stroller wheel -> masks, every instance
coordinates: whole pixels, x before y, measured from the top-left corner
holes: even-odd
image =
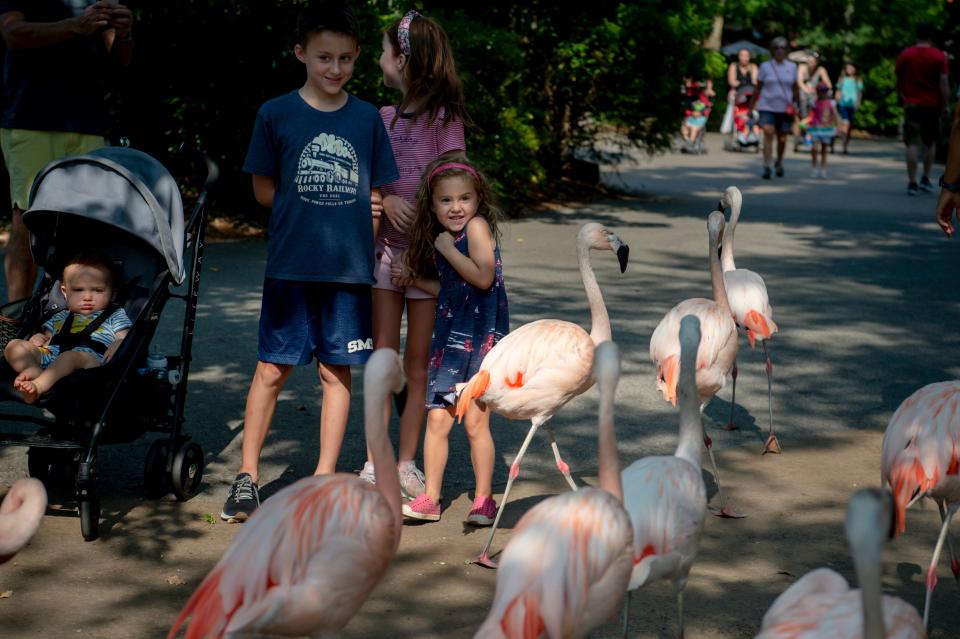
[[[179,448],[174,456],[171,474],[173,492],[180,501],[187,501],[199,492],[203,474],[204,467],[203,450],[196,442],[184,442]]]
[[[144,490],[147,497],[151,499],[159,499],[170,491],[170,477],[166,471],[166,464],[168,453],[168,441],[164,439],[153,441],[147,453],[144,466]]]
[[[82,535],[85,541],[92,541],[97,539],[99,531],[99,520],[101,512],[99,497],[95,492],[91,491],[79,496],[79,511]]]

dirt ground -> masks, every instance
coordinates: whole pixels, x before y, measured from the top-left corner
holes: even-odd
[[[878,485],[882,431],[899,402],[921,385],[960,375],[955,359],[960,338],[942,328],[959,310],[952,283],[958,244],[939,238],[932,225],[935,195],[907,198],[898,144],[865,141],[851,146],[854,156],[832,158],[831,180],[809,180],[805,156],[789,155],[786,179],[762,183],[756,155],[723,153],[719,138],[708,135],[708,156],[669,155],[636,161],[610,153],[603,177],[636,193],[633,197],[540,213],[505,227],[503,251],[513,326],[545,315],[590,323],[573,258],[573,237],[583,220],[601,221],[631,244],[631,265],[622,277],[610,256],[594,254],[594,262],[624,357],[617,422],[622,465],[647,454],[670,454],[675,446],[677,416],[653,390],[653,369],[646,352],[649,336],[664,312],[683,298],[708,294],[705,219],[725,185],[736,184],[744,191],[745,209],[737,235],[737,264],[764,274],[782,332],[771,345],[775,366],[775,411],[784,454],[760,456],[766,423],[766,389],[760,355],[742,346],[734,433],[718,428],[730,410],[728,387],[706,410],[726,493],[747,519],[708,519],[685,599],[688,638],[753,637],[773,599],[806,571],[826,565],[855,580],[842,528],[847,497],[858,488]],[[240,527],[218,521],[225,489],[238,464],[243,399],[253,363],[263,250],[262,241],[211,244],[204,278],[187,409],[188,428],[208,453],[204,490],[188,503],[142,498],[142,462],[149,440],[102,450],[103,516],[100,540],[84,543],[72,499],[55,494],[37,537],[18,557],[0,568],[0,634],[4,637],[161,637]],[[461,524],[469,508],[472,479],[463,433],[454,433],[444,494],[446,511],[440,523],[405,526],[398,555],[385,578],[346,629],[346,637],[469,637],[482,622],[493,595],[497,573],[471,564],[486,536]],[[284,391],[264,457],[263,492],[266,497],[313,469],[319,404],[316,378],[304,371]],[[922,609],[925,572],[940,524],[935,505],[929,503],[908,512],[908,531],[884,549],[884,588]],[[553,429],[579,483],[596,483],[595,390],[591,390],[556,415]],[[520,516],[538,501],[566,489],[544,440],[534,440],[493,548],[503,548]],[[633,596],[630,637],[675,637],[675,599],[667,582]],[[931,638],[960,638],[960,591],[951,578],[945,551],[933,603]],[[494,419],[499,490],[527,425]],[[350,471],[364,460],[359,414],[353,415],[340,469]],[[0,450],[0,488],[25,473],[23,449]],[[613,619],[595,637],[620,636]],[[714,500],[715,482],[708,471],[703,474]],[[229,332],[214,326],[227,316]]]

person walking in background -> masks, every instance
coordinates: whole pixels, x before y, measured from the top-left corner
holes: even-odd
[[[812,109],[818,98],[818,84],[825,84],[832,89],[832,83],[828,73],[820,63],[820,54],[814,51],[798,66],[797,75],[797,83],[799,91],[799,117],[798,122],[808,120]],[[810,151],[812,147],[812,140],[806,130],[798,126],[794,132],[795,140],[795,151],[803,147]]]
[[[264,103],[257,113],[243,170],[251,175],[256,202],[271,209],[259,328],[258,361],[247,396],[244,414],[241,464],[220,515],[227,522],[244,522],[259,506],[258,479],[260,456],[280,394],[294,367],[308,365],[316,358],[322,389],[319,460],[314,474],[334,473],[348,421],[351,392],[351,366],[364,364],[373,349],[371,298],[374,257],[371,191],[398,178],[392,149],[378,109],[345,91],[359,53],[359,27],[355,18],[342,2],[312,3],[301,11],[294,50],[295,58],[304,65],[305,81],[301,87]]]
[[[759,67],[757,89],[750,104],[750,110],[759,109],[759,122],[764,132],[763,159],[763,179],[770,179],[774,137],[777,143],[775,168],[777,177],[782,177],[784,173],[782,162],[786,141],[796,114],[796,105],[798,97],[797,76],[797,65],[786,58],[787,50],[787,40],[782,37],[775,37],[771,43],[772,59],[763,62]]]
[[[898,98],[904,109],[903,137],[906,148],[906,162],[908,178],[907,194],[914,197],[920,189],[929,192],[933,190],[933,185],[929,178],[929,174],[935,151],[935,143],[939,128],[939,119],[948,117],[948,63],[946,55],[932,44],[935,29],[930,22],[920,22],[916,28],[916,44],[903,50],[898,56],[895,67]],[[922,161],[923,169],[921,180],[916,182],[918,158]]]
[[[106,81],[113,61],[125,67],[133,59],[132,12],[125,5],[104,1],[95,2],[50,0],[11,1],[1,0],[0,5],[0,32],[7,49],[4,65],[0,123],[0,146],[9,172],[12,217],[4,264],[8,300],[15,300],[30,296],[38,272],[30,253],[28,232],[22,221],[22,214],[29,204],[29,196],[34,177],[49,162],[62,156],[81,154],[103,146],[107,122]]]
[[[954,110],[949,142],[947,161],[944,172],[940,179],[941,190],[938,201],[936,212],[936,219],[939,226],[948,237],[953,236],[955,228],[953,222],[954,217],[960,212],[960,102]]]
[[[836,98],[838,105],[838,111],[841,117],[840,134],[842,138],[842,151],[844,155],[848,154],[848,147],[855,114],[862,100],[863,88],[863,83],[854,64],[848,62],[844,66],[837,83]]]
[[[727,108],[721,126],[721,133],[728,134],[733,130],[733,122],[734,108],[737,103],[737,96],[753,90],[757,83],[758,67],[751,59],[751,54],[748,49],[744,48],[738,51],[737,58],[729,64],[727,71],[727,83],[729,88],[727,95]]]
[[[414,462],[426,413],[425,406],[427,371],[436,300],[433,295],[414,286],[398,286],[392,282],[391,265],[402,258],[410,242],[410,227],[415,215],[416,195],[425,166],[440,156],[465,151],[464,124],[470,123],[449,40],[440,23],[411,10],[388,27],[383,37],[380,63],[385,87],[400,91],[398,105],[381,107],[380,112],[390,140],[401,179],[382,187],[384,214],[376,243],[373,294],[373,336],[375,349],[387,347],[400,351],[401,322],[405,307],[407,316],[404,366],[407,382],[407,399],[401,411],[398,456],[398,470],[404,495],[412,499],[423,492],[425,478]],[[369,451],[360,478],[375,483],[375,471]]]
[[[817,88],[817,99],[810,110],[808,132],[812,140],[811,161],[811,177],[827,178],[827,156],[836,136],[837,129],[840,119],[835,100],[831,96],[831,87],[824,83],[820,83]],[[817,156],[820,155],[820,167],[818,172],[817,163]]]

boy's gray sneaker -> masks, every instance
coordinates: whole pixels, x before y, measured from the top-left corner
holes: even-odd
[[[419,470],[414,462],[410,461],[403,467],[399,469],[399,476],[401,488],[404,497],[408,499],[414,499],[423,493],[425,489],[425,479],[423,473]]]
[[[258,486],[252,479],[251,475],[247,473],[240,473],[236,477],[230,489],[221,514],[221,519],[230,523],[238,523],[247,520],[260,505]]]

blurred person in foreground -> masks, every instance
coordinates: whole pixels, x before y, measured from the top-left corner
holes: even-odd
[[[948,237],[952,236],[955,229],[953,219],[960,207],[960,103],[954,111],[949,143],[948,155],[944,173],[939,180],[941,189],[936,210],[936,219],[939,226]]]

